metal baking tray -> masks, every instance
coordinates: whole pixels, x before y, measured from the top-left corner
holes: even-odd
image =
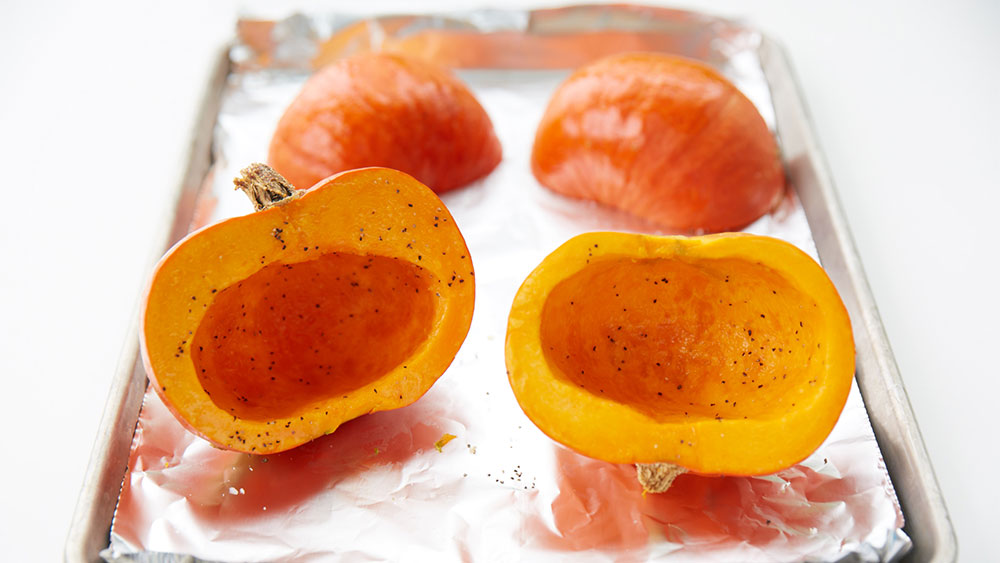
[[[914,544],[904,561],[954,561],[957,556],[957,544],[948,514],[853,242],[794,75],[783,49],[773,40],[763,35],[755,50],[768,87],[787,177],[802,204],[820,260],[839,290],[853,322],[857,349],[857,382],[888,471],[892,479],[906,521],[904,530]],[[100,561],[100,551],[108,546],[112,521],[127,466],[129,451],[148,381],[138,354],[138,314],[129,329],[128,343],[114,378],[66,544],[66,561]],[[175,211],[159,240],[164,250],[188,232],[196,212],[196,201],[207,183],[213,160],[212,139],[225,85],[234,64],[232,49],[221,54],[212,77],[204,86],[204,100],[197,118],[185,174],[177,190]],[[636,44],[627,40],[628,33],[642,30],[641,8],[619,6],[581,6],[551,10],[492,12],[492,20],[509,22],[503,33],[566,33],[588,29],[596,23],[603,31],[625,32],[614,36],[627,48]],[[700,14],[670,11],[671,17],[698,21]],[[245,22],[244,36],[254,36],[256,22]],[[720,20],[707,18],[705,33],[717,33],[709,24]],[[406,19],[386,18],[385,22],[392,26]],[[559,49],[558,40],[544,47]],[[475,14],[467,14],[465,21],[475,21]],[[671,50],[671,45],[663,44],[661,50]],[[692,40],[681,36],[673,41]]]

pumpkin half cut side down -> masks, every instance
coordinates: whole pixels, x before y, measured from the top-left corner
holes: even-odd
[[[818,263],[792,245],[769,237],[741,234],[725,234],[686,238],[617,233],[590,233],[573,238],[553,252],[528,276],[515,297],[508,322],[506,357],[509,381],[522,410],[544,433],[581,454],[610,462],[639,464],[639,477],[648,491],[664,490],[680,471],[719,475],[757,475],[773,473],[796,464],[817,449],[834,427],[846,402],[854,374],[854,343],[848,314],[834,286]]]
[[[406,172],[439,193],[459,188],[488,175],[501,161],[502,149],[489,116],[466,85],[447,69],[425,60],[390,53],[361,53],[338,60],[318,70],[305,84],[279,120],[270,143],[268,163],[295,185],[310,185],[334,173],[367,166],[382,166]]]
[[[335,175],[302,192],[265,165],[252,165],[236,183],[254,200],[257,213],[229,219],[195,232],[176,244],[157,264],[142,310],[141,350],[147,373],[158,395],[184,426],[221,448],[259,454],[282,452],[335,430],[341,423],[368,413],[402,407],[420,398],[450,365],[469,329],[474,305],[474,271],[466,244],[450,213],[432,191],[405,173],[383,168],[359,169]]]
[[[565,196],[594,202],[633,214],[676,233],[697,234],[739,230],[776,207],[786,186],[777,143],[756,106],[732,83],[707,64],[662,53],[626,53],[602,58],[575,71],[554,93],[539,124],[532,151],[532,172],[542,185]]]

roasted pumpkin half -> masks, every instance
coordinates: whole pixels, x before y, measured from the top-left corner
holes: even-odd
[[[776,140],[753,103],[722,75],[701,62],[659,53],[629,53],[605,57],[574,72],[554,93],[538,126],[532,154],[532,171],[542,185],[558,193],[619,209],[678,233],[708,233],[741,229],[771,210],[781,198],[785,183]]]
[[[190,234],[169,250],[156,267],[142,310],[141,352],[151,383],[168,408],[186,427],[221,448],[259,454],[284,451],[335,430],[341,423],[367,413],[405,406],[420,398],[449,366],[468,332],[474,305],[474,272],[466,243],[448,210],[431,190],[403,172],[377,168],[348,171],[301,192],[264,165],[247,168],[236,184],[249,193],[259,211],[229,219]]]
[[[773,473],[802,461],[823,442],[839,418],[853,380],[854,348],[850,319],[834,286],[817,262],[792,245],[773,238],[742,234],[723,234],[689,238],[617,233],[590,233],[573,238],[546,257],[521,285],[510,312],[506,343],[506,360],[510,384],[522,409],[541,430],[555,440],[587,456],[618,463],[665,463],[702,474],[753,475]]]
[[[397,54],[367,53],[341,59],[318,70],[305,84],[279,120],[270,144],[268,163],[295,185],[308,186],[334,173],[367,166],[382,166],[406,172],[439,193],[458,188],[485,176],[501,161],[501,148],[488,115],[468,87],[446,69],[433,63]]]

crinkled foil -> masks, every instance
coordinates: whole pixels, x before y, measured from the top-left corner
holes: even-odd
[[[106,560],[173,560],[183,554],[210,561],[877,561],[897,559],[909,549],[902,515],[856,384],[837,427],[822,446],[803,463],[774,475],[755,477],[680,476],[668,493],[643,495],[632,466],[601,462],[575,453],[545,437],[520,411],[505,377],[504,342],[507,312],[519,284],[544,256],[573,235],[594,230],[654,232],[651,227],[625,215],[552,194],[539,186],[530,173],[529,158],[535,127],[554,88],[566,76],[577,46],[595,43],[585,32],[633,29],[641,43],[712,62],[745,91],[773,127],[769,90],[754,52],[760,37],[755,31],[730,22],[670,10],[591,7],[543,12],[474,12],[454,18],[416,17],[391,25],[302,16],[276,23],[244,22],[216,128],[215,165],[206,182],[200,223],[248,213],[253,207],[230,184],[242,166],[264,159],[275,122],[307,76],[313,60],[332,44],[322,39],[352,34],[350,49],[392,46],[392,39],[458,29],[464,34],[552,34],[559,44],[529,42],[500,62],[488,48],[477,55],[496,67],[457,70],[490,114],[504,149],[504,161],[488,178],[442,197],[465,236],[477,270],[476,310],[469,335],[450,369],[422,399],[406,408],[369,415],[347,423],[332,434],[280,455],[256,456],[218,450],[183,430],[152,391],[145,396]],[[745,230],[786,239],[816,257],[807,221],[793,193],[780,207]],[[437,442],[447,433],[457,437],[444,445]],[[548,50],[535,58],[529,49]]]

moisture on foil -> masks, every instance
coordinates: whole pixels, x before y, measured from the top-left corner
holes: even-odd
[[[530,173],[529,158],[534,131],[549,96],[568,71],[479,69],[459,72],[491,116],[504,148],[504,161],[487,179],[443,196],[468,243],[477,271],[476,311],[469,335],[454,363],[428,394],[411,406],[350,421],[334,433],[283,454],[256,456],[218,450],[183,430],[152,391],[145,395],[106,560],[161,560],[180,553],[212,561],[422,560],[724,561],[843,560],[893,560],[909,549],[902,516],[856,385],[836,429],[818,451],[801,464],[774,475],[759,477],[714,477],[683,474],[666,494],[643,495],[632,467],[585,458],[549,440],[523,415],[506,381],[503,346],[507,312],[519,283],[546,254],[573,235],[594,230],[656,232],[648,225],[616,212],[555,196],[539,186]],[[273,125],[307,76],[307,70],[272,69],[265,66],[235,71],[230,77],[216,125],[214,166],[203,202],[204,220],[213,221],[253,210],[228,183],[246,163],[264,160]],[[752,99],[773,128],[768,87],[754,53],[759,36],[754,31],[661,10],[677,34],[701,25],[689,47],[712,61]],[[745,230],[786,240],[817,256],[803,210],[792,193],[779,208]],[[301,37],[318,35],[319,21],[299,18],[282,28],[298,58],[315,53]],[[498,12],[468,14],[467,21],[483,26],[522,25],[529,20]],[[246,58],[247,45],[239,45],[233,55]],[[430,18],[417,21],[432,27],[441,21]]]

